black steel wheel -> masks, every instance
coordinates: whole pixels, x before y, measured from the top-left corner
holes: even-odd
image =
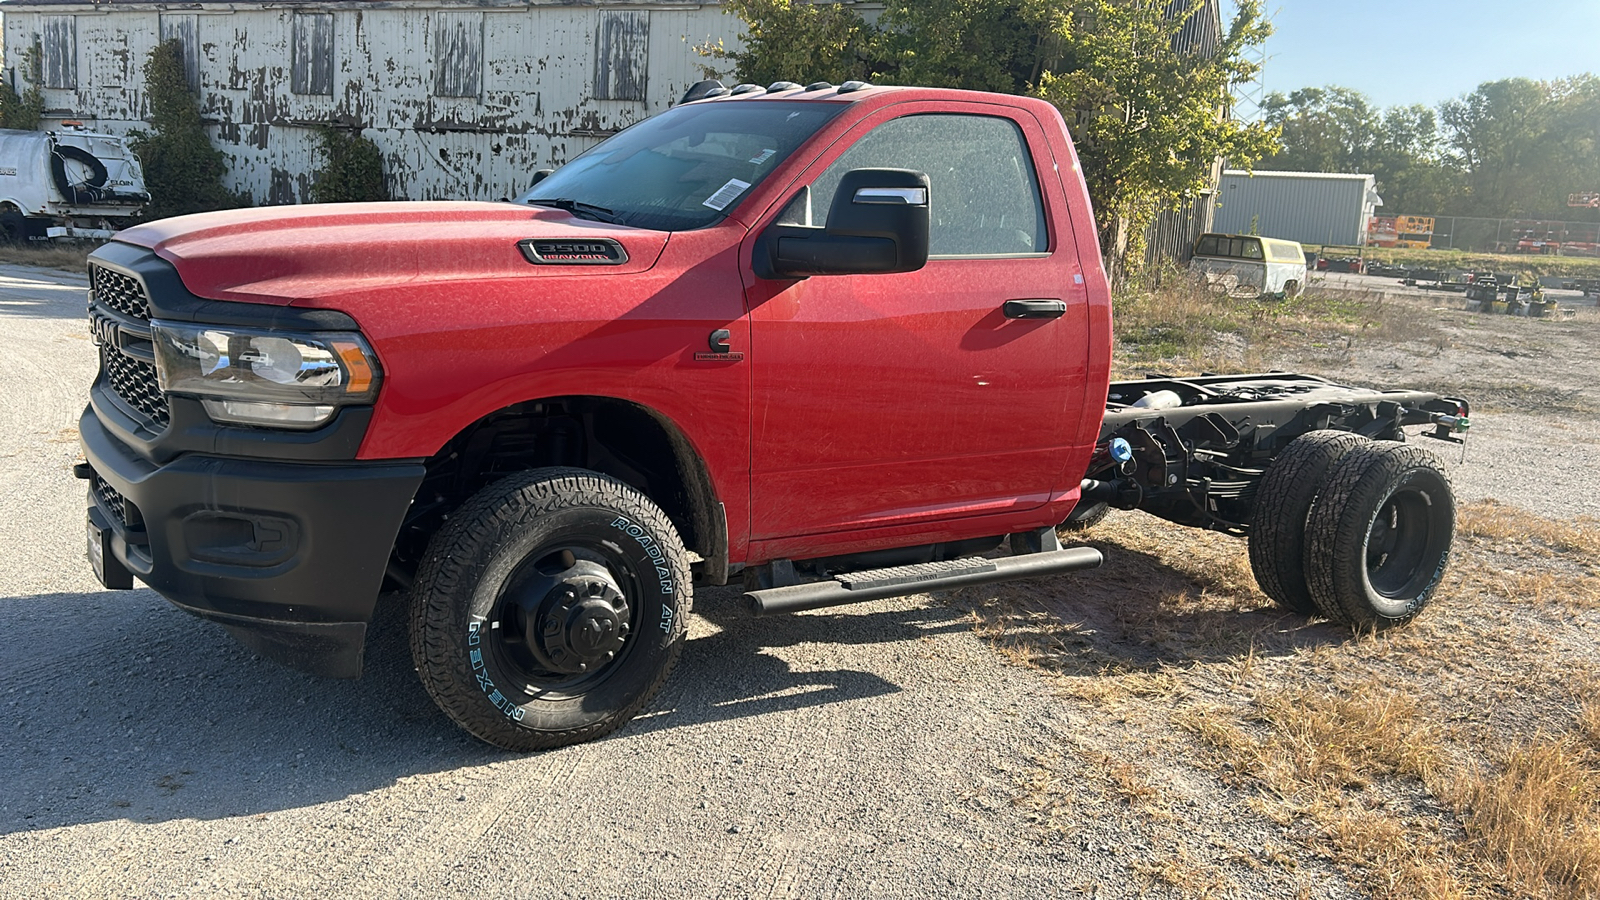
[[[1348,432],[1320,429],[1295,438],[1272,462],[1261,480],[1254,503],[1248,545],[1251,568],[1261,589],[1280,608],[1303,615],[1318,615],[1321,611],[1311,597],[1305,577],[1305,533],[1308,514],[1335,463],[1351,451],[1371,444],[1367,438]]]
[[[1419,447],[1380,441],[1350,453],[1336,464],[1309,514],[1306,529],[1306,574],[1310,595],[1325,616],[1363,628],[1383,628],[1408,622],[1424,609],[1442,578],[1454,540],[1455,506],[1452,487],[1438,459]]]
[[[425,689],[449,717],[478,738],[501,748],[523,751],[551,748],[598,738],[625,724],[658,692],[681,650],[692,599],[687,554],[667,516],[638,491],[605,475],[578,469],[540,469],[512,476],[487,487],[458,510],[430,544],[412,591],[410,634],[413,659]]]

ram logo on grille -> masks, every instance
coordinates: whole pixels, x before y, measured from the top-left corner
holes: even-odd
[[[626,250],[616,241],[607,239],[528,239],[519,243],[519,247],[530,263],[545,265],[620,265],[628,261]]]
[[[121,346],[118,340],[120,329],[115,320],[103,313],[91,310],[89,314],[89,320],[91,335],[94,343],[98,345],[116,348]]]

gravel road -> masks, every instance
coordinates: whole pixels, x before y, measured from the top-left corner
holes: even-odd
[[[977,636],[963,610],[922,597],[756,622],[746,618],[731,589],[701,591],[687,649],[667,689],[640,718],[607,740],[527,757],[505,754],[468,739],[431,706],[411,671],[397,601],[380,611],[365,677],[357,681],[316,680],[250,656],[219,628],[183,614],[150,591],[101,592],[82,557],[84,490],[68,470],[77,453],[75,426],[95,364],[83,317],[82,277],[0,266],[0,614],[7,624],[0,646],[0,768],[0,898],[332,896],[369,897],[976,897],[1143,896],[1153,884],[1136,874],[1151,850],[1140,824],[1086,795],[1081,828],[1071,840],[1040,840],[1013,799],[1040,748],[1064,748],[1099,726],[1056,694],[1047,675],[1010,665]],[[1569,445],[1554,461],[1570,489],[1535,492],[1525,423],[1500,427],[1491,418],[1483,433],[1493,463],[1458,469],[1463,494],[1490,494],[1567,515],[1589,509],[1575,495],[1594,495],[1595,445]],[[1250,895],[1288,895],[1308,881],[1322,897],[1352,893],[1328,862],[1307,858],[1291,881],[1282,868],[1235,864],[1235,880]],[[1267,842],[1269,822],[1206,803],[1216,786],[1193,785],[1184,820],[1248,849]],[[1534,442],[1572,434],[1549,422]]]

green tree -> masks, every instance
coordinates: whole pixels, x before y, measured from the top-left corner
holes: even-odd
[[[23,53],[22,69],[29,74],[26,80],[28,85],[20,94],[14,84],[0,76],[0,128],[24,130],[36,130],[40,128],[45,103],[39,86],[42,80],[42,59],[40,47],[36,42]]]
[[[1422,215],[1450,212],[1458,205],[1462,190],[1459,172],[1446,165],[1437,117],[1431,108],[1419,104],[1392,107],[1384,111],[1376,143],[1371,150],[1371,170],[1378,178],[1380,191],[1385,200],[1387,214]]]
[[[1441,115],[1451,134],[1450,140],[1458,166],[1462,169],[1476,211],[1504,215],[1526,215],[1541,205],[1539,178],[1549,175],[1555,158],[1550,141],[1555,112],[1550,86],[1524,77],[1485,83],[1470,94],[1441,105]]]
[[[229,191],[221,183],[227,168],[225,154],[210,143],[203,126],[197,99],[189,89],[179,41],[167,40],[154,47],[144,65],[145,91],[149,106],[152,131],[132,131],[130,145],[140,155],[151,200],[143,215],[150,219],[248,205],[249,199]]]
[[[381,150],[370,140],[358,134],[325,127],[320,130],[319,137],[326,162],[317,174],[311,189],[312,199],[317,202],[353,202],[390,200],[390,195],[384,174]]]
[[[1101,241],[1113,279],[1142,254],[1143,229],[1157,210],[1204,187],[1219,155],[1246,167],[1275,147],[1270,126],[1237,122],[1224,115],[1231,88],[1256,74],[1243,52],[1271,34],[1259,0],[1242,0],[1214,55],[1178,52],[1173,47],[1185,23],[1203,7],[1199,0],[889,0],[875,23],[846,6],[797,0],[728,0],[724,9],[743,18],[747,27],[742,51],[709,50],[710,55],[731,61],[738,80],[765,84],[780,79],[868,80],[879,84],[905,84],[993,91],[1042,97],[1059,107],[1074,129],[1088,184],[1099,215]]]
[[[1274,170],[1342,173],[1367,172],[1371,170],[1374,151],[1382,139],[1383,123],[1380,115],[1363,94],[1352,89],[1332,85],[1325,87],[1306,87],[1285,96],[1279,92],[1269,95],[1264,105],[1266,121],[1279,129],[1282,149],[1262,162],[1264,167]]]
[[[1387,213],[1415,215],[1456,212],[1463,189],[1459,172],[1447,163],[1436,114],[1426,106],[1416,105],[1378,109],[1365,95],[1348,87],[1333,86],[1304,88],[1288,94],[1274,93],[1266,101],[1266,120],[1280,129],[1281,150],[1261,163],[1264,168],[1274,170],[1375,174]]]
[[[738,81],[765,84],[787,79],[826,80],[836,83],[875,76],[876,68],[870,61],[879,32],[852,7],[832,3],[814,4],[784,0],[729,0],[723,5],[726,13],[739,15],[747,25],[743,51],[727,51],[721,46],[702,48],[709,57],[731,61]]]
[[[1208,187],[1216,159],[1227,158],[1234,166],[1249,167],[1276,148],[1275,131],[1268,123],[1244,124],[1224,115],[1232,87],[1253,77],[1257,68],[1245,58],[1245,50],[1264,41],[1271,31],[1257,0],[1239,0],[1235,16],[1212,55],[1181,53],[1172,49],[1186,21],[1201,5],[1192,1],[1174,16],[1174,4],[1139,0],[1092,0],[1075,5],[1086,12],[1085,26],[1074,30],[1066,43],[1061,72],[1043,71],[1034,92],[1077,120],[1075,136],[1086,180],[1100,220],[1100,244],[1114,282],[1143,258],[1144,229],[1159,211]]]

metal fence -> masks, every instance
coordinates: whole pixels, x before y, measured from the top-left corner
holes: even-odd
[[[1492,253],[1521,253],[1600,257],[1600,222],[1570,222],[1528,219],[1452,217],[1436,217],[1431,247],[1437,249]]]

